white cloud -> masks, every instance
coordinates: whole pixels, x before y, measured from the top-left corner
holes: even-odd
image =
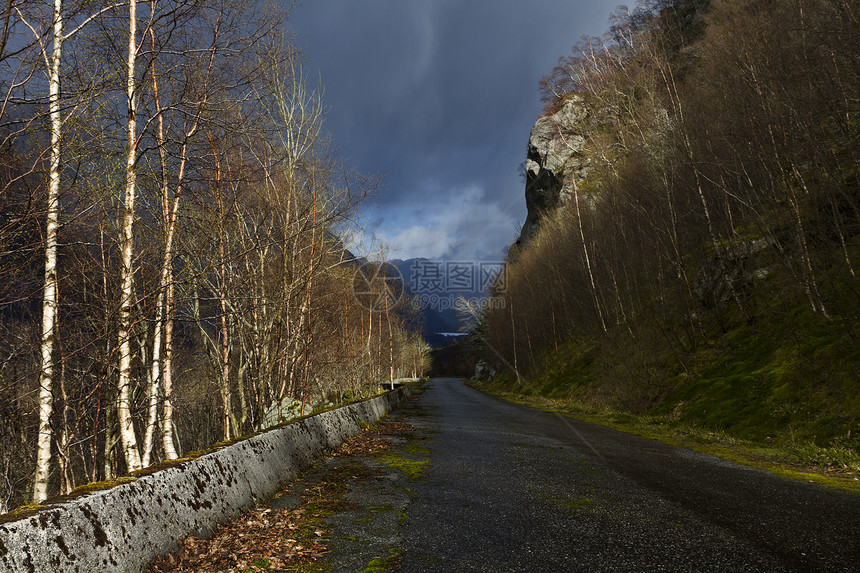
[[[518,231],[516,222],[495,203],[488,200],[485,190],[480,185],[470,184],[465,187],[441,193],[429,186],[428,195],[439,197],[439,201],[432,203],[426,202],[419,213],[421,224],[409,224],[416,221],[404,220],[402,211],[396,219],[389,213],[376,234],[390,250],[389,257],[405,259],[420,257],[439,260],[496,260],[501,256],[502,250],[514,240]]]

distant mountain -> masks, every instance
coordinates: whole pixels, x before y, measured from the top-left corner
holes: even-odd
[[[373,276],[384,276],[394,290],[413,297],[420,307],[423,321],[422,336],[434,348],[446,346],[456,341],[467,325],[467,317],[461,317],[456,308],[458,298],[463,297],[470,301],[486,301],[488,286],[501,267],[501,263],[436,261],[424,258],[396,259],[380,264],[361,257],[355,257],[344,249],[346,263],[365,275],[356,274],[356,287],[360,292],[364,281]]]
[[[491,268],[488,263],[442,261],[420,258],[414,258],[405,260],[396,259],[389,262],[399,271],[403,279],[405,292],[414,295],[420,303],[424,319],[423,335],[426,341],[434,347],[440,347],[452,343],[456,338],[450,334],[461,332],[465,325],[464,319],[460,317],[455,307],[457,300],[460,296],[470,300],[487,299],[487,282]]]

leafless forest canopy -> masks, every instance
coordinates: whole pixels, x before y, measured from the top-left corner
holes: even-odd
[[[0,511],[68,492],[81,484],[109,479],[255,430],[268,409],[285,397],[313,405],[366,396],[378,389],[373,381],[420,374],[428,365],[415,314],[387,297],[384,277],[371,275],[363,282],[364,301],[353,296],[356,266],[338,238],[353,230],[355,209],[377,186],[377,179],[356,172],[336,159],[324,130],[321,94],[307,86],[282,2],[208,0],[125,0],[116,4],[83,0],[9,0],[0,7],[0,354]]]

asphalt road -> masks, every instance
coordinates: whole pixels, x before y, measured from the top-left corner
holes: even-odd
[[[423,479],[409,484],[411,499],[399,532],[402,572],[445,572],[684,571],[697,572],[860,571],[860,497],[781,478],[704,455],[510,403],[480,393],[456,379],[436,378],[428,386],[419,403],[422,413],[406,419],[427,432],[430,463]]]

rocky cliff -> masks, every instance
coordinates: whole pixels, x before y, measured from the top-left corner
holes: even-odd
[[[537,231],[543,218],[565,204],[572,195],[573,185],[580,182],[587,175],[590,162],[584,151],[585,139],[584,134],[590,115],[581,95],[572,94],[565,97],[562,103],[550,112],[541,116],[534,125],[530,134],[525,169],[526,185],[525,192],[528,214],[515,247],[520,248],[530,240]]]

